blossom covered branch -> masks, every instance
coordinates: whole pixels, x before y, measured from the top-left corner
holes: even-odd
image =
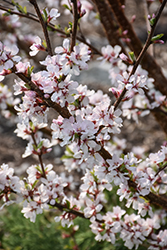
[[[22,180],[14,174],[14,170],[4,163],[0,166],[0,198],[3,206],[21,202],[23,215],[35,223],[36,216],[46,210],[57,207],[60,212],[56,214],[55,221],[60,221],[63,226],[72,226],[78,216],[90,221],[90,227],[97,241],[108,241],[114,244],[120,237],[128,249],[137,248],[141,245],[147,243],[148,249],[164,250],[167,246],[165,239],[167,235],[166,225],[167,195],[167,175],[166,171],[167,159],[167,143],[163,144],[158,152],[146,154],[140,149],[133,148],[127,152],[126,140],[117,137],[121,132],[123,125],[123,118],[128,119],[133,118],[136,122],[151,111],[162,110],[163,115],[166,116],[167,103],[164,91],[159,91],[154,88],[154,79],[139,65],[145,60],[151,61],[146,52],[152,40],[155,27],[167,0],[163,1],[151,26],[151,30],[144,46],[139,53],[139,45],[133,46],[136,38],[131,38],[130,44],[134,49],[134,53],[129,53],[131,58],[121,52],[125,51],[122,41],[118,44],[103,46],[100,53],[95,49],[100,56],[97,60],[110,65],[109,74],[111,85],[109,89],[117,100],[112,106],[110,97],[100,90],[96,91],[88,89],[87,85],[82,85],[74,78],[89,68],[89,61],[93,59],[92,44],[82,37],[83,43],[76,42],[81,40],[77,34],[78,23],[82,22],[86,16],[85,7],[90,16],[94,14],[93,5],[88,1],[69,1],[65,4],[66,10],[73,14],[72,35],[57,28],[49,22],[60,16],[59,10],[54,8],[49,11],[45,8],[40,10],[37,1],[32,0],[28,1],[35,7],[38,17],[27,13],[26,9],[20,5],[13,3],[17,9],[10,11],[0,5],[2,17],[6,15],[11,26],[17,24],[19,16],[27,17],[41,23],[47,44],[41,42],[41,37],[35,36],[30,46],[29,56],[33,59],[39,53],[48,52],[47,56],[38,63],[43,66],[34,70],[28,59],[21,54],[15,39],[0,42],[0,80],[4,81],[10,74],[15,74],[14,87],[14,95],[19,97],[15,99],[6,85],[0,86],[0,107],[5,117],[10,117],[8,112],[14,110],[18,117],[15,133],[28,142],[22,158],[37,154],[39,164],[33,164],[27,168],[27,177]],[[128,22],[122,23],[126,18],[119,1],[114,1],[107,0],[104,5],[112,9],[106,11],[108,18],[101,19],[109,40],[112,32],[107,28],[111,21],[111,28],[113,24],[109,17],[109,11],[112,10],[118,22],[122,27],[129,24]],[[53,169],[53,163],[45,164],[43,155],[49,153],[56,144],[66,148],[62,161],[66,170],[58,175]],[[54,48],[50,42],[47,27],[57,30],[66,35],[61,45]],[[114,191],[120,202],[110,209],[111,197],[108,198],[106,194],[110,194]],[[56,111],[53,119],[49,123],[47,115],[50,108]],[[94,1],[100,14],[104,13],[104,10],[98,1]],[[81,178],[76,183],[73,172],[80,172]],[[128,35],[134,34],[129,26],[130,31]],[[45,137],[45,131],[50,137]],[[135,61],[134,54],[138,56]],[[119,39],[116,37],[115,42]]]

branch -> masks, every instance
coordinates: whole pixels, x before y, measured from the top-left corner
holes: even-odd
[[[122,30],[128,30],[128,35],[131,41],[127,44],[130,48],[135,54],[137,58],[140,53],[142,49],[142,45],[135,32],[134,31],[132,26],[126,17],[122,9],[120,2],[117,0],[107,0],[111,8],[114,15],[120,26]],[[151,56],[147,53],[146,52],[141,64],[145,70],[146,69],[149,72],[150,76],[154,78],[155,79],[154,84],[155,86],[162,94],[167,95],[167,80],[164,76],[159,65],[156,62],[152,56]],[[164,0],[156,16],[156,24],[158,20],[167,1],[167,0]]]
[[[57,207],[59,210],[64,211],[65,211],[74,215],[85,219],[89,219],[90,218],[85,218],[84,214],[76,210],[68,208],[67,207],[66,205],[63,205],[59,203],[55,203],[55,205],[51,207]]]
[[[163,167],[159,168],[155,176],[156,176],[162,171],[166,168],[167,168],[167,164],[166,163]]]
[[[44,177],[46,180],[46,175],[43,163],[42,159],[42,155],[40,154],[38,154],[39,161],[41,166],[42,172],[43,175],[41,176]],[[37,144],[34,134],[34,131],[33,133],[32,131],[31,136],[33,140],[34,144],[36,147],[36,149],[38,145]]]
[[[127,80],[129,80],[129,79],[135,72],[137,68],[141,62],[143,58],[146,54],[147,50],[151,43],[151,40],[154,34],[155,29],[158,21],[164,8],[167,1],[167,0],[164,0],[164,1],[160,7],[159,11],[157,13],[157,15],[156,15],[154,24],[151,26],[151,30],[148,36],[147,40],[138,57]],[[121,94],[114,104],[115,109],[116,109],[126,93],[127,91],[125,86]],[[112,2],[110,0],[108,1]]]
[[[145,12],[146,25],[148,32],[150,29],[150,23],[147,17],[148,17],[149,13],[148,8],[149,10],[149,4],[148,6],[147,0],[143,0],[144,14]],[[154,56],[154,51],[153,44],[151,45],[150,46],[148,50],[148,53],[152,56]]]
[[[22,73],[16,73],[16,69],[13,67],[12,71],[22,80],[26,83],[27,83],[29,87],[30,87],[32,91],[35,91],[38,95],[45,103],[45,105],[52,108],[56,111],[63,117],[68,119],[71,115],[67,108],[66,107],[62,107],[58,104],[50,100],[52,99],[48,98],[45,98],[43,91],[42,91],[31,81],[32,80],[28,78]]]
[[[53,55],[52,50],[52,49],[48,33],[47,28],[47,24],[48,23],[44,22],[43,16],[42,18],[41,12],[36,1],[37,0],[29,0],[29,1],[34,7],[38,16],[40,22],[42,26],[43,30],[47,45],[48,54],[52,56]]]
[[[151,192],[147,195],[142,197],[145,199],[148,199],[151,205],[152,203],[153,205],[161,207],[167,211],[167,195],[166,197],[164,196],[157,195]],[[129,187],[130,187],[136,190],[137,188],[137,187],[136,183],[130,180],[128,181]]]
[[[73,214],[75,216],[83,218],[87,220],[91,219],[86,217],[84,215],[84,213],[83,213],[71,208],[67,208],[67,206],[65,205],[60,204],[62,203],[57,203],[57,201],[54,205],[50,205],[53,207],[57,207],[60,211],[64,211],[68,213]],[[100,223],[104,223],[104,220],[98,220],[96,217],[96,221]]]
[[[73,4],[73,21],[72,30],[71,45],[70,51],[72,52],[73,50],[74,45],[75,47],[76,39],[77,32],[78,18],[78,11],[77,4],[77,0],[71,0],[71,1]]]

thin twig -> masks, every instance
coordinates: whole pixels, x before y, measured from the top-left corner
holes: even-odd
[[[42,156],[41,154],[38,154],[39,161],[42,169],[42,175],[46,180],[46,175],[43,163]],[[32,138],[35,146],[37,149],[37,145],[38,146],[33,132],[32,131],[31,136]]]
[[[150,23],[148,19],[149,12],[148,11],[148,5],[147,0],[143,0],[143,4],[145,16],[146,22],[147,30],[150,31]],[[148,49],[148,53],[149,52],[151,56],[154,56],[153,44],[152,43]]]
[[[83,212],[80,212],[71,208],[67,208],[67,206],[65,205],[60,204],[62,203],[57,203],[57,202],[53,205],[51,206],[53,207],[57,207],[59,210],[64,211],[68,213],[70,213],[76,216],[89,220],[90,218],[85,217]],[[97,222],[104,223],[104,220],[100,220],[100,222],[97,218],[96,220]]]
[[[161,169],[160,167],[155,175],[155,177],[162,171],[166,168],[167,168],[167,164],[165,164]]]
[[[72,52],[73,50],[74,45],[75,47],[76,39],[77,32],[78,20],[78,11],[77,4],[77,0],[71,0],[71,1],[73,4],[73,21],[72,30],[71,45],[70,51]]]
[[[40,22],[42,26],[44,34],[46,41],[47,46],[48,54],[52,56],[53,55],[52,50],[52,49],[48,33],[47,28],[47,24],[44,20],[42,16],[41,12],[36,1],[37,0],[30,0],[29,2],[33,5],[36,12],[38,16]]]
[[[75,214],[73,215],[78,216],[85,219],[85,218],[84,214],[76,210],[68,208],[67,207],[66,205],[62,205],[61,203],[54,203],[56,204],[52,207],[57,207],[59,210],[69,212],[67,213]]]

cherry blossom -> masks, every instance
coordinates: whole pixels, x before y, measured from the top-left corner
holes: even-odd
[[[110,46],[112,45],[107,45],[106,47],[102,47],[101,52],[102,50],[103,57],[98,58],[98,60],[102,60],[103,58],[103,62],[108,61],[113,64],[119,60],[118,57],[119,54],[121,50],[121,47],[117,45],[114,47]]]
[[[86,218],[89,217],[94,216],[104,207],[100,204],[98,204],[98,201],[93,202],[89,199],[87,199],[86,202],[87,207],[84,209],[84,214]]]
[[[0,72],[4,71],[2,70],[7,70],[12,68],[14,64],[14,62],[19,62],[21,58],[22,57],[18,56],[17,55],[19,51],[18,47],[15,45],[14,45],[11,47],[6,46],[6,45],[1,42],[0,43]]]
[[[14,169],[9,167],[7,164],[2,164],[0,168],[0,189],[1,193],[0,198],[4,202],[0,209],[4,209],[2,208],[6,205],[10,205],[17,202],[21,202],[22,201],[22,197],[21,192],[22,194],[22,189],[24,186],[24,184],[22,180],[20,180],[20,178],[16,176],[14,176]],[[18,196],[16,198],[12,199],[11,196],[12,193],[17,193]]]
[[[30,49],[32,50],[29,52],[30,56],[34,56],[40,51],[46,51],[46,48],[42,45],[41,38],[38,36],[36,36],[34,40],[36,42],[32,44],[34,45],[31,45]]]
[[[46,118],[48,108],[44,105],[37,105],[40,104],[43,102],[40,98],[37,98],[37,94],[33,91],[29,91],[31,90],[24,92],[25,94],[22,99],[23,99],[23,102],[19,104],[19,108],[18,106],[15,106],[15,108],[18,112],[18,115],[20,119],[20,121],[25,122],[23,123],[28,124],[30,120],[31,121],[35,124],[41,123],[45,123],[47,120],[47,116]]]
[[[63,67],[62,68],[61,72],[66,75],[70,73],[70,74],[79,75],[81,69],[87,69],[87,63],[86,63],[90,58],[90,52],[88,48],[89,47],[82,43],[81,43],[78,45],[74,46],[74,48],[72,52],[70,52],[70,43],[69,39],[64,39],[63,44],[63,46],[59,46],[55,48],[55,53],[57,54],[61,54],[62,56],[61,58]]]
[[[43,212],[41,208],[40,207],[36,202],[32,201],[29,202],[31,203],[27,203],[23,208],[21,211],[21,212],[25,214],[23,215],[27,218],[31,218],[30,219],[31,222],[35,222],[36,218],[36,214],[41,214]]]
[[[46,14],[47,12],[47,20],[48,24],[49,22],[57,19],[60,15],[60,13],[58,13],[58,9],[52,8],[50,11],[50,13],[46,7],[44,10]]]
[[[37,134],[36,132],[35,136],[36,144],[35,146],[34,141],[31,137],[29,144],[28,142],[26,149],[25,148],[25,153],[21,156],[24,158],[32,154],[41,155],[41,154],[45,154],[51,151],[52,150],[51,145],[52,147],[52,143],[47,139],[45,139],[41,138],[40,134],[39,133]]]

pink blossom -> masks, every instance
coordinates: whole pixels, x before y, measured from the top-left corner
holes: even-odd
[[[7,70],[12,68],[14,64],[13,62],[19,62],[21,58],[18,56],[15,55],[18,54],[19,50],[17,46],[15,45],[13,45],[10,47],[7,46],[2,44],[2,42],[0,42],[0,72],[4,70]]]
[[[45,49],[41,42],[41,40],[39,36],[36,36],[34,40],[35,44],[34,42],[33,45],[31,45],[30,49],[32,50],[29,52],[30,56],[34,56],[40,51],[46,51],[46,47]]]
[[[96,201],[94,202],[89,199],[87,199],[86,202],[86,206],[87,206],[84,210],[84,214],[86,218],[88,218],[92,216],[95,216],[96,214],[96,213],[100,212],[103,207],[101,204],[98,204],[98,201]]]
[[[52,21],[57,19],[60,15],[60,13],[58,13],[58,10],[54,8],[53,7],[50,11],[50,13],[46,7],[45,10],[47,13],[47,19],[48,17],[47,22],[49,23],[52,19]]]
[[[112,45],[107,45],[106,47],[102,47],[101,52],[102,50],[103,57],[98,58],[99,60],[103,59],[103,63],[105,61],[109,61],[110,63],[114,63],[118,61],[118,59],[117,59],[119,54],[121,50],[121,47],[117,45],[114,47],[110,46]]]
[[[27,201],[24,205],[23,209],[21,211],[24,215],[24,217],[29,218],[30,218],[31,223],[32,222],[35,222],[36,218],[37,213],[38,214],[42,214],[43,212],[43,211],[40,205],[38,205],[38,203],[34,201],[30,201],[28,204]]]

